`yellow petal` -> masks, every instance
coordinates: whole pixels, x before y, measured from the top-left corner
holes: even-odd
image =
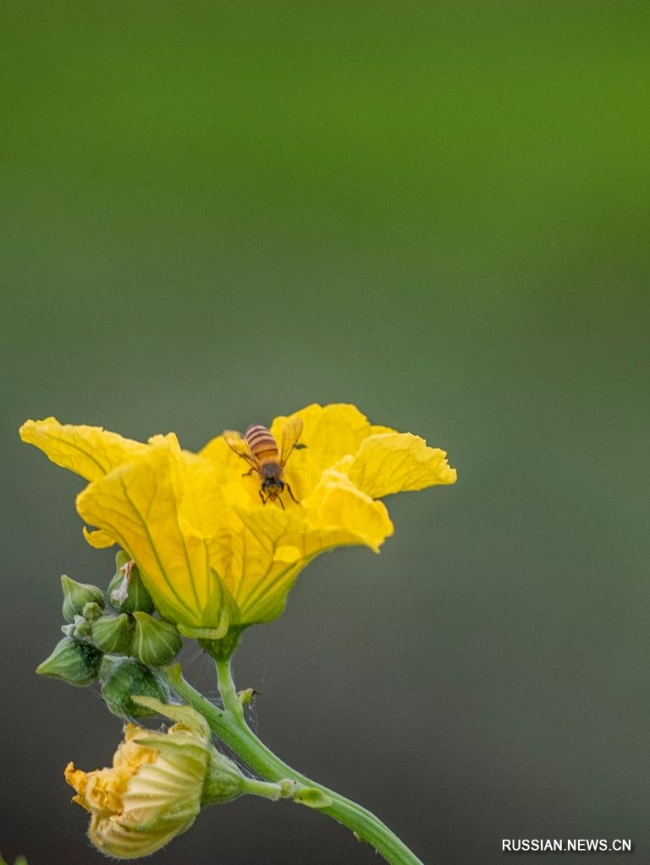
[[[133,459],[147,451],[147,445],[128,439],[99,427],[83,425],[62,425],[55,418],[51,417],[41,421],[27,420],[19,430],[22,440],[39,448],[55,463],[71,470],[90,481],[96,480],[120,465]]]
[[[177,723],[165,734],[127,725],[124,739],[114,756],[113,766],[87,773],[77,770],[71,762],[65,770],[65,779],[78,792],[73,800],[90,812],[89,840],[103,853],[121,859],[139,858],[154,852],[191,826],[199,812],[211,751],[206,738]]]
[[[198,627],[216,626],[220,618],[219,600],[220,587],[212,572],[204,537],[182,516],[182,502],[184,493],[182,456],[169,442],[150,447],[146,455],[137,462],[122,466],[91,484],[77,497],[77,508],[83,519],[114,539],[138,564],[145,584],[161,614],[172,621]]]
[[[183,495],[179,505],[184,518],[203,535],[208,535],[212,533],[221,513],[225,508],[224,487],[221,474],[218,467],[206,459],[189,452],[183,451],[179,469],[181,473],[183,486]]]
[[[233,451],[226,443],[222,435],[213,438],[198,454],[210,468],[215,485],[219,488],[223,500],[228,506],[235,507],[254,508],[260,505],[259,493],[260,489],[260,479],[258,473],[250,471],[250,465]]]
[[[278,616],[284,608],[287,594],[304,563],[301,559],[301,550],[287,541],[287,527],[295,522],[295,517],[273,505],[265,506],[258,505],[255,509],[240,508],[229,511],[219,531],[209,540],[211,559],[216,571],[236,602],[242,624],[260,621],[268,621]]]
[[[384,433],[366,438],[361,444],[358,452],[345,469],[351,480],[363,491],[373,498],[378,498],[401,491],[417,490],[434,485],[455,483],[457,476],[456,470],[449,467],[445,451],[427,446],[425,440],[409,433]]]
[[[337,545],[364,544],[377,551],[385,539],[393,533],[393,526],[383,503],[374,501],[370,496],[360,489],[343,473],[330,469],[324,473],[322,478],[312,495],[303,503],[307,513],[307,521],[311,528],[305,550],[308,556]]]
[[[28,421],[21,430],[22,438],[42,448],[51,459],[93,481],[77,500],[79,513],[96,531],[84,530],[90,545],[100,548],[117,542],[137,562],[145,583],[162,615],[178,624],[183,633],[223,632],[230,625],[271,620],[283,610],[288,592],[302,568],[318,553],[339,545],[364,544],[376,551],[394,529],[383,504],[374,500],[394,492],[456,482],[456,472],[448,466],[443,450],[428,448],[421,438],[370,423],[354,405],[311,405],[291,416],[303,420],[300,447],[292,451],[283,476],[298,504],[286,489],[278,501],[260,505],[260,476],[218,436],[208,443],[198,455],[182,451],[174,435],[152,437],[146,446],[94,427],[64,427],[52,418],[41,422]],[[283,431],[289,417],[277,417],[269,427],[278,444],[278,461],[283,452]]]
[[[313,404],[294,413],[291,417],[300,417],[303,422],[303,431],[299,442],[306,447],[293,451],[286,470],[286,479],[290,484],[296,498],[301,500],[309,496],[319,481],[324,470],[330,467],[347,454],[355,454],[364,439],[376,431],[389,429],[382,427],[373,427],[368,420],[353,404],[331,404],[324,406]],[[281,447],[282,431],[289,417],[279,416],[273,422],[270,429]]]
[[[82,530],[84,537],[89,544],[96,549],[103,549],[112,546],[116,543],[116,539],[110,534],[101,530],[90,530],[84,526]]]
[[[332,404],[325,406],[313,404],[289,416],[276,417],[269,428],[278,445],[279,454],[282,454],[283,431],[289,418],[299,417],[303,422],[303,429],[299,442],[299,447],[292,452],[285,468],[284,481],[288,483],[294,496],[300,501],[310,495],[324,471],[346,455],[356,453],[363,439],[376,433],[393,432],[390,428],[371,425],[368,420],[355,406],[347,404]],[[249,466],[227,445],[222,436],[218,436],[206,444],[199,454],[211,462],[218,473],[221,485],[230,487],[231,492],[245,493],[246,501],[230,501],[234,505],[259,507],[260,480],[257,474],[249,472]],[[287,508],[292,509],[292,497],[287,492],[283,499]]]
[[[216,571],[236,601],[242,623],[268,621],[278,616],[285,607],[287,595],[302,568],[318,554],[339,545],[364,544],[377,551],[384,539],[392,533],[393,527],[383,504],[372,499],[357,488],[344,473],[327,470],[312,495],[304,502],[304,506],[283,510],[273,505],[239,508],[230,512],[220,531],[210,539],[210,555]]]
[[[220,532],[210,539],[211,559],[219,575],[237,602],[241,623],[268,621],[278,616],[285,608],[287,596],[301,570],[318,554],[341,545],[364,544],[376,550],[393,529],[385,507],[362,492],[342,473],[329,471],[303,507],[284,511],[272,505],[230,512],[228,520]]]
[[[274,560],[278,562],[283,562],[287,564],[294,564],[300,560],[301,556],[301,551],[297,546],[290,544],[285,544],[277,547],[274,556]]]

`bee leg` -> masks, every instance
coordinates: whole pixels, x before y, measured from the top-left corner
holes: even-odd
[[[251,475],[256,469],[252,467],[247,472],[242,474],[242,477],[246,477]]]
[[[263,504],[264,505],[266,504],[266,500],[261,489],[258,491]]]
[[[295,497],[293,493],[289,484],[285,482],[285,486],[289,493],[292,499],[295,503],[299,503],[297,499]]]
[[[283,502],[281,498],[278,495],[277,499],[280,503],[282,509],[285,510],[285,507]]]

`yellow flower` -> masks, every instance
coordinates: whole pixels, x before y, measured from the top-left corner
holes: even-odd
[[[154,852],[192,825],[200,809],[204,785],[213,750],[209,744],[209,733],[202,728],[200,716],[185,707],[169,707],[185,713],[190,722],[176,724],[165,733],[155,732],[129,724],[125,728],[125,736],[114,755],[112,767],[86,773],[69,763],[65,770],[65,780],[77,791],[72,800],[90,812],[89,840],[103,853],[122,859],[140,858]],[[153,700],[159,712],[166,708]]]
[[[284,473],[298,504],[287,494],[264,505],[259,496],[260,480],[255,471],[243,477],[248,467],[219,435],[196,454],[181,449],[175,435],[155,436],[146,444],[131,441],[97,427],[60,425],[54,418],[24,423],[20,437],[42,449],[51,460],[84,476],[90,483],[77,499],[77,511],[97,531],[84,531],[90,544],[99,548],[117,543],[136,561],[145,584],[162,616],[178,624],[185,633],[220,638],[230,627],[271,620],[283,611],[288,593],[299,572],[315,555],[339,545],[364,544],[376,551],[394,529],[381,498],[392,493],[456,482],[456,471],[448,466],[445,451],[430,447],[418,436],[372,425],[353,405],[338,404],[323,406],[311,405],[290,416],[302,419],[301,449],[295,449]],[[279,443],[288,417],[277,417],[269,428]]]

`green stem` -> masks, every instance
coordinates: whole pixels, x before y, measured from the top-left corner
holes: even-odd
[[[216,660],[219,686],[224,705],[223,709],[218,708],[197,691],[182,677],[179,666],[164,669],[165,677],[171,686],[182,699],[205,717],[212,731],[262,778],[276,782],[286,779],[296,782],[299,786],[296,800],[300,802],[300,788],[317,792],[317,796],[311,800],[317,805],[323,804],[317,809],[352,830],[358,839],[370,843],[379,854],[391,865],[423,865],[422,861],[415,856],[396,835],[368,810],[335,792],[315,782],[292,769],[264,745],[250,729],[246,723],[241,702],[237,695],[232,678],[229,660]],[[308,805],[311,798],[308,793],[303,800]]]

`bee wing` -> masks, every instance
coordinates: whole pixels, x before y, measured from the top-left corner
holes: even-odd
[[[226,443],[236,454],[247,462],[253,469],[258,467],[252,455],[245,439],[239,432],[231,430],[224,430],[223,437]]]
[[[299,417],[294,417],[287,422],[282,433],[282,438],[280,464],[284,466],[299,439],[303,429],[303,420]]]

